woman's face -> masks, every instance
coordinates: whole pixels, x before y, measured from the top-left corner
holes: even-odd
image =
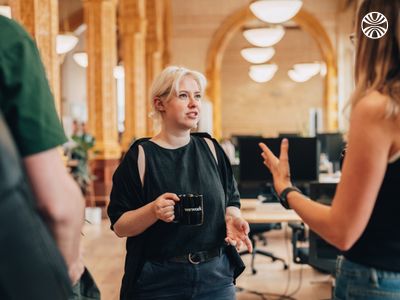
[[[200,117],[202,95],[199,87],[196,81],[190,76],[185,76],[181,80],[177,94],[172,96],[169,100],[164,103],[164,108],[163,121],[173,126],[186,130],[191,129],[196,127]]]

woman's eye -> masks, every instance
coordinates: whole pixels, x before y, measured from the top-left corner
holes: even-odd
[[[197,94],[196,96],[195,94],[195,99],[200,101],[202,98],[203,97],[199,94]]]
[[[179,98],[182,99],[186,100],[188,96],[187,94],[181,94],[180,93]]]

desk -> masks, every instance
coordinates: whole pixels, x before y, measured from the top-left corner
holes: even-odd
[[[300,217],[292,210],[287,210],[282,207],[280,203],[263,203],[256,199],[241,199],[241,211],[243,218],[250,224],[250,230],[249,237],[252,242],[253,248],[251,263],[251,267],[253,275],[257,272],[254,266],[254,262],[255,254],[260,254],[272,258],[273,261],[282,261],[284,265],[284,269],[288,269],[288,265],[284,259],[276,256],[271,252],[258,249],[255,244],[254,236],[261,233],[271,230],[269,223],[276,223],[294,221],[301,221]],[[244,251],[239,254],[248,254],[248,251]]]
[[[243,218],[248,222],[253,224],[262,223],[275,223],[295,221],[302,221],[301,219],[294,210],[287,210],[279,203],[262,203],[256,199],[241,199],[241,210]]]
[[[279,203],[263,203],[256,199],[241,199],[241,212],[244,219],[251,224],[250,226],[259,224],[268,223],[295,222],[300,222],[302,221],[299,215],[293,210],[287,210]],[[308,264],[313,267],[333,273],[334,271],[336,256],[333,259],[317,257],[316,250],[310,249],[310,254]],[[274,261],[278,260],[284,262],[284,269],[288,269],[288,266],[284,259],[274,256],[271,252],[258,249],[257,248],[254,242],[254,237],[252,241],[254,249],[254,253],[258,253],[265,256],[271,257]],[[299,257],[300,252],[297,248],[295,243],[292,239],[293,253],[293,258]],[[251,265],[252,273],[255,274],[256,270],[254,266],[254,254],[251,260]],[[249,251],[242,251],[241,254],[247,254]],[[326,252],[323,253],[326,257]]]

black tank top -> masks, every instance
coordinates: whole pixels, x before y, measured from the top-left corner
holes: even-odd
[[[170,192],[178,194],[203,194],[204,220],[201,226],[187,226],[174,223],[168,223],[159,220],[147,230],[145,254],[146,258],[164,259],[196,251],[209,250],[223,245],[226,234],[225,219],[225,196],[218,169],[217,163],[207,144],[203,138],[191,135],[189,144],[176,149],[166,149],[150,141],[145,141],[141,143],[145,153],[145,174],[143,186],[145,201],[148,203],[154,200],[163,193]]]
[[[370,219],[365,230],[360,238],[350,250],[344,253],[344,256],[354,262],[381,269],[391,271],[395,271],[400,272],[400,236],[399,232],[400,224],[400,199],[398,187],[400,186],[400,159],[397,159],[395,162],[389,163],[377,199]]]

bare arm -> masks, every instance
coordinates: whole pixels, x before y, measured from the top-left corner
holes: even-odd
[[[174,210],[175,201],[179,201],[179,197],[173,193],[164,193],[152,202],[140,208],[126,212],[122,215],[114,225],[114,232],[120,237],[130,237],[139,235],[152,225],[158,220],[161,220],[165,222],[171,222],[175,219]]]
[[[123,214],[114,225],[114,232],[120,237],[130,237],[139,235],[157,221],[157,218],[154,212],[153,206],[152,202],[140,208],[135,210],[129,211]]]
[[[365,229],[370,218],[384,176],[388,161],[389,153],[393,139],[391,131],[388,126],[389,120],[385,119],[384,114],[384,103],[378,104],[378,99],[374,99],[374,95],[370,95],[368,98],[361,100],[353,110],[350,127],[348,145],[343,167],[341,180],[339,184],[330,210],[323,209],[329,212],[326,224],[332,228],[328,230],[323,225],[317,226],[319,233],[339,248],[345,250],[349,249],[359,238]]]
[[[242,217],[240,209],[234,206],[228,206],[226,209],[226,216],[237,217]]]
[[[23,160],[30,183],[37,200],[39,209],[46,218],[59,248],[67,264],[72,282],[78,280],[83,270],[80,261],[80,244],[81,230],[83,223],[84,202],[80,190],[67,171],[63,164],[58,149],[54,148],[53,149],[36,154],[28,156]]]
[[[392,144],[393,134],[389,124],[390,120],[384,119],[384,100],[375,98],[380,96],[375,93],[360,101],[353,110],[352,115],[349,134],[349,140],[341,180],[339,184],[331,207],[319,204],[296,192],[289,193],[288,200],[290,205],[311,228],[326,240],[340,249],[347,250],[355,243],[364,231],[369,220],[382,182],[387,165],[389,153]],[[274,177],[274,183],[278,193],[290,184],[281,173],[276,182]],[[288,152],[283,144],[281,152]],[[274,164],[272,157],[266,164]]]

